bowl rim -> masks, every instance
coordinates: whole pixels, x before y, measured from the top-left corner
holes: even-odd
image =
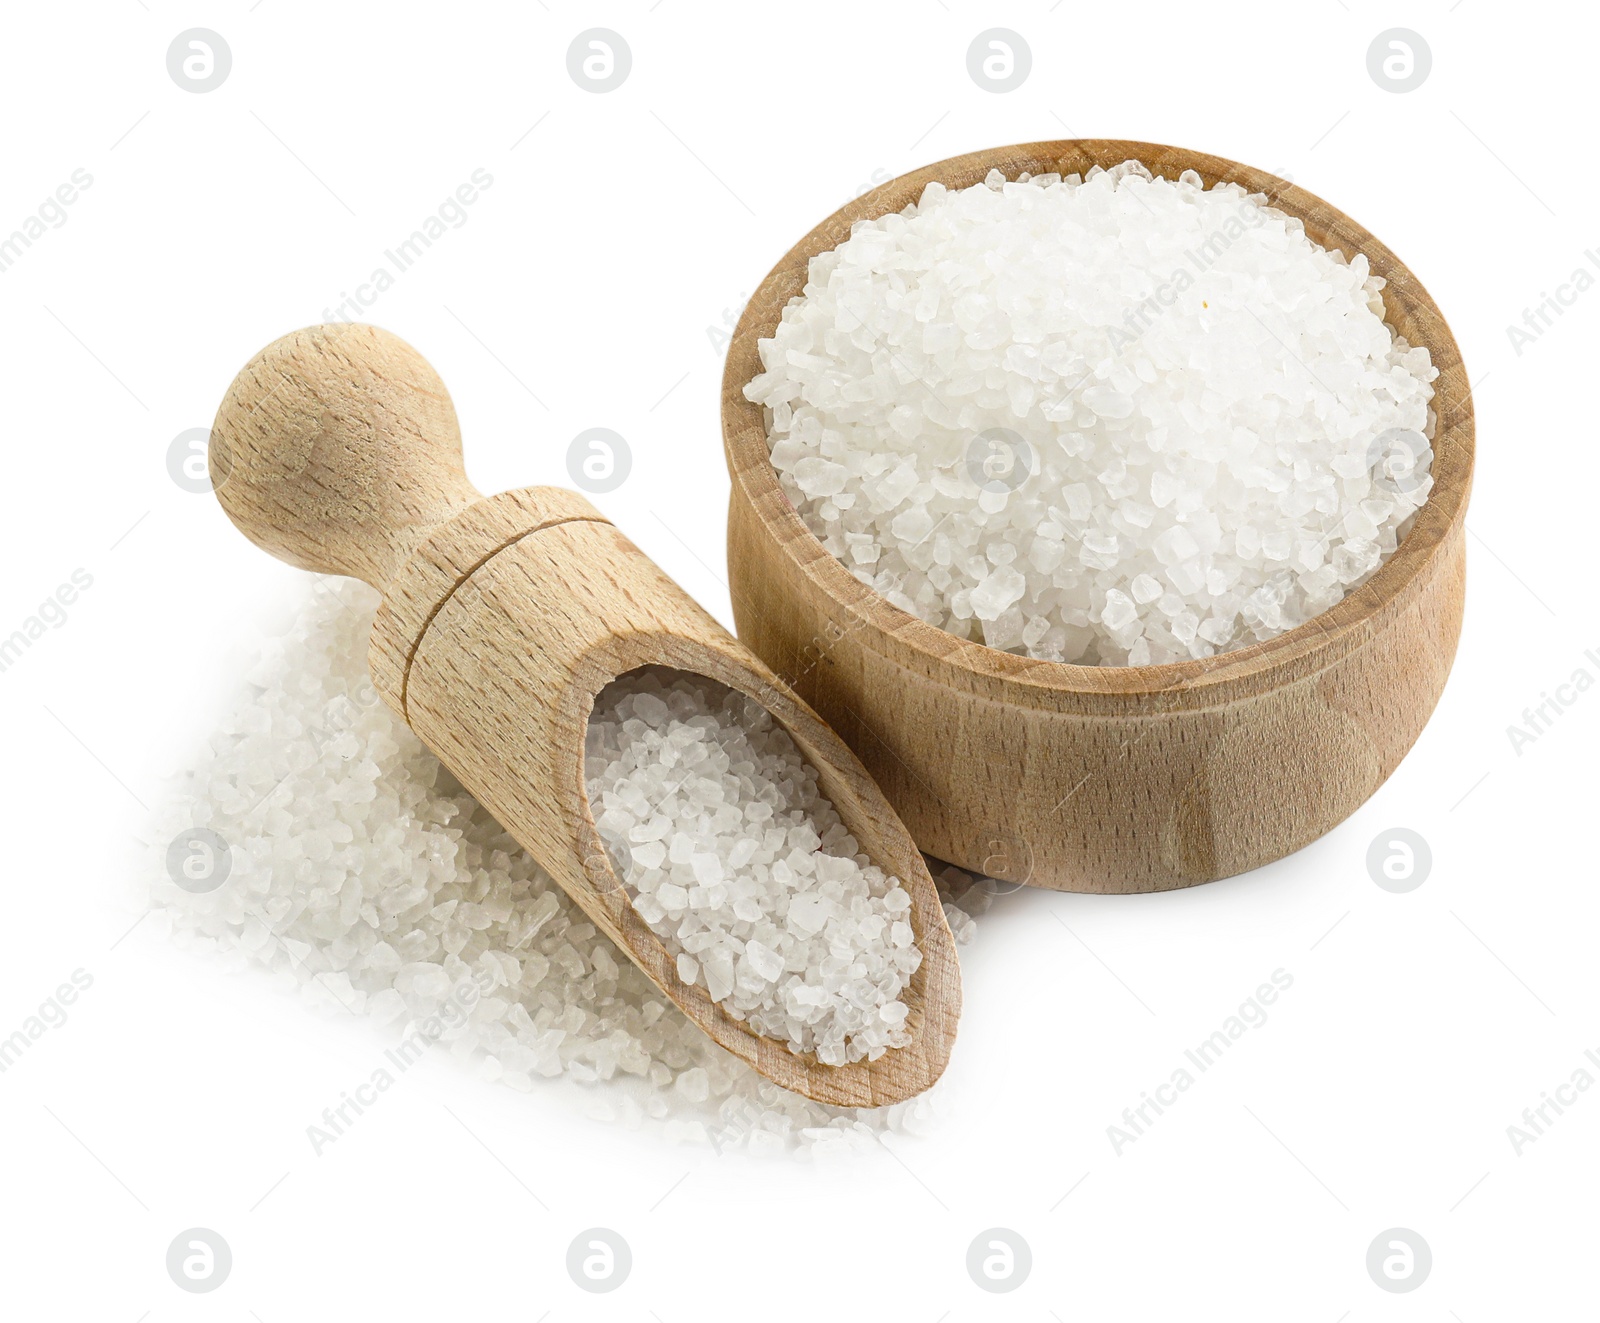
[[[1275,684],[1315,675],[1390,626],[1430,581],[1464,526],[1476,443],[1471,389],[1459,348],[1442,313],[1414,273],[1369,231],[1328,203],[1284,178],[1234,161],[1184,148],[1130,140],[1065,139],[998,147],[951,157],[907,172],[844,205],[807,233],[772,267],[746,305],[729,344],[724,368],[721,412],[726,460],[737,501],[741,494],[766,534],[809,582],[854,620],[842,629],[863,635],[864,644],[905,667],[989,696],[1049,706],[1064,700],[1139,700],[1156,694],[1181,705],[1222,702],[1258,689],[1261,673],[1271,671]],[[1385,321],[1412,345],[1426,346],[1438,375],[1434,382],[1433,490],[1396,550],[1371,578],[1327,611],[1273,638],[1198,660],[1143,666],[1094,666],[1028,658],[958,637],[903,610],[860,581],[820,543],[790,502],[771,463],[763,410],[743,397],[743,387],[761,368],[756,341],[771,335],[785,305],[803,289],[809,259],[846,239],[854,222],[899,211],[935,180],[955,189],[981,181],[992,168],[1013,179],[1020,173],[1082,173],[1095,164],[1107,169],[1132,158],[1166,179],[1194,169],[1209,189],[1220,181],[1237,183],[1303,223],[1307,234],[1325,247],[1366,254],[1372,273],[1384,279]]]

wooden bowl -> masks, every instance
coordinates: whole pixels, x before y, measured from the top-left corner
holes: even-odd
[[[739,636],[831,724],[861,758],[923,851],[996,878],[1070,891],[1128,893],[1183,887],[1236,874],[1281,858],[1331,829],[1375,792],[1417,738],[1445,683],[1459,636],[1464,594],[1464,520],[1472,475],[1474,426],[1469,384],[1457,345],[1440,311],[1415,277],[1379,240],[1326,202],[1278,177],[1222,158],[1163,145],[1117,140],[1066,140],[999,148],[942,161],[902,176],[842,208],[804,237],[769,273],[747,305],[730,345],[723,383],[722,425],[732,486],[728,540],[733,603]],[[1369,581],[1322,615],[1278,637],[1202,660],[1154,666],[1083,666],[1028,659],[955,637],[902,611],[854,578],[815,538],[786,498],[771,462],[762,411],[742,390],[761,369],[756,341],[772,335],[784,306],[803,291],[809,258],[843,242],[855,221],[901,210],[933,180],[957,189],[979,182],[990,172],[1073,173],[1130,159],[1167,178],[1194,169],[1207,185],[1235,181],[1303,222],[1308,236],[1329,249],[1365,254],[1384,287],[1385,318],[1409,343],[1428,347],[1436,368],[1433,491],[1395,553]]]

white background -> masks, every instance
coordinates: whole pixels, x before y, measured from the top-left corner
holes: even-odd
[[[1597,676],[1592,372],[1600,293],[1588,293],[1520,356],[1505,331],[1600,245],[1587,140],[1600,24],[1578,7],[1319,0],[1304,4],[861,3],[357,4],[107,2],[7,7],[0,47],[0,236],[82,167],[94,183],[0,279],[6,477],[0,636],[81,567],[94,584],[0,680],[6,751],[0,1035],[12,1032],[78,968],[94,985],[0,1080],[0,1312],[17,1319],[654,1318],[663,1323],[755,1317],[1486,1320],[1593,1316],[1600,1088],[1587,1093],[1518,1155],[1506,1129],[1600,1049],[1593,752],[1600,697],[1591,690],[1519,756],[1506,728],[1580,666]],[[597,504],[726,622],[716,331],[792,241],[854,193],[919,164],[987,146],[1070,135],[1176,142],[1289,174],[1385,238],[1446,310],[1480,391],[1466,627],[1450,686],[1415,750],[1369,804],[1319,843],[1260,872],[1181,893],[1121,899],[1032,892],[1003,899],[962,954],[966,1011],[931,1138],[899,1138],[839,1169],[714,1155],[588,1121],[567,1091],[515,1095],[430,1058],[337,1146],[314,1157],[304,1127],[367,1072],[384,1042],[366,1021],[316,1019],[257,975],[224,976],[139,929],[124,897],[130,844],[237,687],[256,629],[303,593],[298,574],[246,544],[207,495],[182,492],[165,468],[172,438],[208,422],[235,371],[268,339],[317,320],[480,166],[494,185],[366,315],[420,347],[455,394],[474,480],[485,490],[565,480],[564,449],[579,430],[609,426],[632,443],[633,477]],[[1270,1015],[1120,1156],[1106,1130],[1279,967],[1295,980]],[[191,1226],[215,1227],[233,1247],[233,1276],[212,1296],[179,1292],[163,1267],[168,1242]],[[562,1266],[568,1241],[594,1224],[626,1236],[635,1268],[613,1295],[582,1294]],[[981,1293],[964,1269],[968,1242],[998,1225],[1031,1243],[1033,1275],[1008,1296]],[[1426,1237],[1435,1266],[1414,1294],[1380,1292],[1364,1268],[1368,1243],[1396,1225]],[[634,69],[616,92],[588,94],[565,71],[568,42],[596,25],[626,37]],[[1424,834],[1434,867],[1418,891],[1390,895],[1367,876],[1368,843],[1392,826]],[[996,96],[967,76],[967,45],[993,25],[1024,35],[1034,67],[1020,90]],[[1422,88],[1396,96],[1368,77],[1368,43],[1395,25],[1422,33],[1435,62]],[[226,83],[197,96],[168,77],[168,43],[196,25],[221,33],[234,55]]]

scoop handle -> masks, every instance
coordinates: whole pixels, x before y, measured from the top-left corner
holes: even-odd
[[[454,407],[442,380],[416,350],[393,334],[363,323],[311,326],[279,338],[257,353],[237,375],[221,404],[210,435],[209,462],[213,488],[230,519],[253,543],[301,569],[359,577],[382,591],[427,532],[481,498],[463,470],[461,437]]]

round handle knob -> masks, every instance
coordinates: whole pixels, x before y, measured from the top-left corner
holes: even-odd
[[[423,357],[398,337],[368,324],[331,324],[310,327],[284,336],[257,353],[235,378],[221,405],[211,433],[209,459],[213,486],[227,514],[247,537],[276,556],[302,568],[357,577],[382,590],[428,530],[481,498],[463,472],[461,438],[454,408],[443,382]]]

